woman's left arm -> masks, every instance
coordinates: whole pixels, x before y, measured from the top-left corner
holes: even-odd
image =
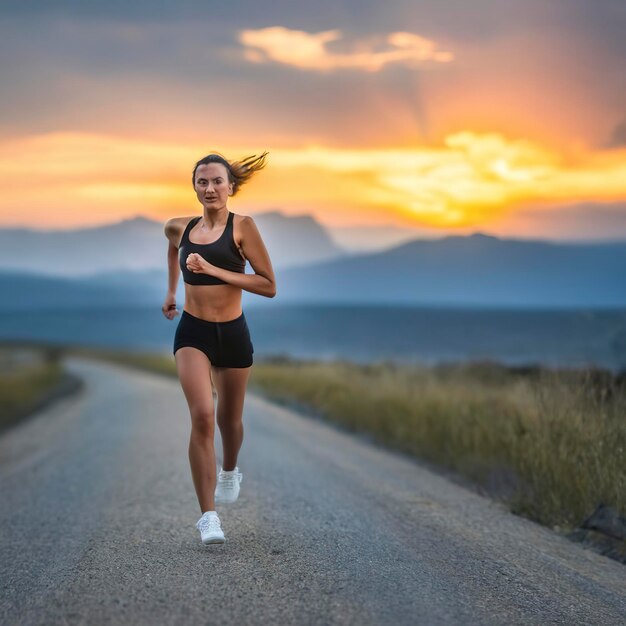
[[[216,277],[228,283],[253,293],[271,298],[276,295],[276,287],[275,278],[270,258],[259,231],[252,217],[246,216],[240,221],[241,239],[241,248],[246,258],[255,272],[254,274],[244,274],[227,270],[206,262],[203,258],[196,254],[189,255],[196,258],[190,267],[194,271],[199,271]]]

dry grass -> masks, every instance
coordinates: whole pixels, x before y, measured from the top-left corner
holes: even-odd
[[[36,350],[14,350],[0,349],[0,430],[4,429],[29,413],[39,405],[41,399],[58,385],[63,375],[63,369],[58,360],[56,353]]]
[[[519,370],[488,363],[432,367],[400,366],[387,363],[363,366],[340,362],[329,364],[281,360],[256,366],[250,383],[266,395],[284,403],[301,405],[352,430],[370,433],[381,442],[465,474],[508,502],[513,510],[548,525],[575,527],[602,502],[626,513],[626,386],[623,380],[602,372],[539,369]]]

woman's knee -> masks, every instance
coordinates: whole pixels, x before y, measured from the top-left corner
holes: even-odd
[[[192,431],[197,435],[211,437],[214,435],[215,423],[215,419],[214,410],[210,407],[204,407],[202,408],[194,409],[191,411]]]
[[[221,430],[222,429],[239,429],[243,427],[243,420],[241,415],[235,415],[231,413],[229,414],[217,412],[217,422]]]

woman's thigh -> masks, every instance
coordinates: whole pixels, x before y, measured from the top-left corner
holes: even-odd
[[[217,367],[213,366],[212,371],[218,399],[217,412],[219,420],[241,419],[243,411],[246,388],[252,367],[240,368]]]
[[[178,349],[174,355],[179,379],[190,410],[192,421],[197,420],[210,421],[212,427],[214,411],[214,406],[211,373],[211,364],[207,356],[201,350],[191,347],[183,347]]]

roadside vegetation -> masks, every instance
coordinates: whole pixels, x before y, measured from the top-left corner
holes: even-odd
[[[0,431],[4,430],[42,406],[48,398],[52,396],[62,383],[64,379],[64,371],[59,359],[60,351],[53,349],[44,349],[22,346],[0,345]]]
[[[306,408],[353,431],[368,433],[381,443],[459,472],[482,486],[487,493],[506,502],[513,511],[550,526],[574,528],[602,502],[626,514],[626,377],[617,377],[608,372],[592,370],[555,370],[544,368],[513,368],[491,363],[454,364],[429,367],[397,365],[387,363],[365,365],[337,362],[330,364],[283,359],[257,365],[250,383],[278,402]]]

